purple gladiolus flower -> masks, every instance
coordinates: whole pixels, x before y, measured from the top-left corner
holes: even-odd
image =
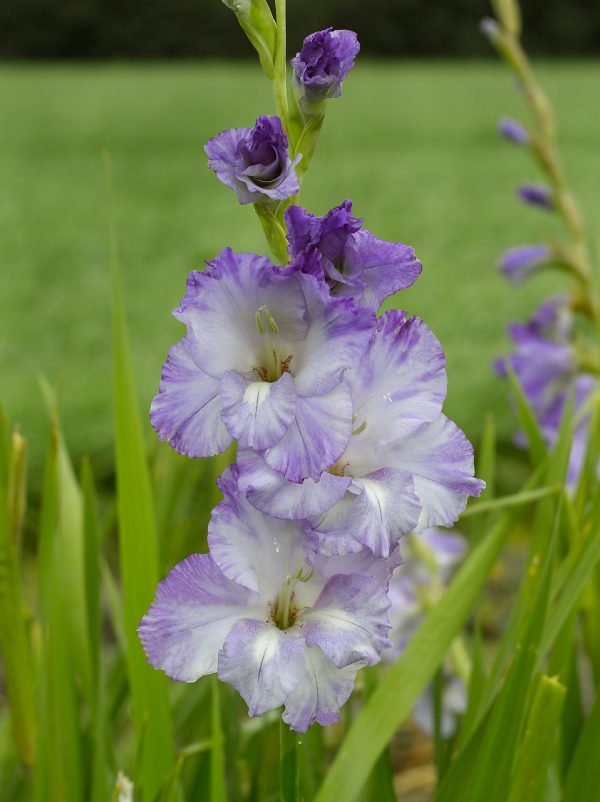
[[[367,346],[376,321],[371,310],[357,308],[349,298],[331,299],[327,286],[292,266],[285,269],[276,267],[265,257],[226,250],[203,272],[191,272],[188,277],[186,294],[174,315],[187,326],[187,335],[171,349],[163,370],[160,389],[151,406],[151,421],[161,439],[167,439],[176,450],[191,457],[209,456],[224,451],[235,437],[240,447],[261,450],[268,465],[296,483],[311,475],[315,479],[344,452],[351,434],[353,409],[349,388],[342,382],[344,371],[357,363]]]
[[[555,205],[552,193],[547,187],[540,185],[522,185],[518,190],[518,195],[522,201],[529,205],[535,206],[546,211],[555,211]]]
[[[498,266],[507,279],[516,285],[521,283],[539,268],[549,263],[551,255],[551,249],[543,245],[525,245],[512,248],[507,250],[502,256]]]
[[[434,527],[414,535],[402,541],[401,550],[404,561],[401,567],[395,571],[389,583],[388,594],[391,604],[389,616],[392,627],[389,635],[393,646],[382,654],[385,660],[394,661],[404,649],[421,622],[427,611],[427,605],[423,603],[423,591],[435,592],[436,582],[439,589],[448,583],[455,569],[463,559],[467,551],[467,542],[463,536],[457,533],[450,533]]]
[[[499,122],[498,129],[499,134],[509,141],[519,145],[527,145],[530,141],[530,137],[526,128],[516,121],[509,118],[504,118]]]
[[[445,358],[439,342],[420,319],[407,317],[404,312],[389,310],[380,317],[369,348],[356,368],[346,372],[345,381],[350,388],[354,412],[353,433],[343,454],[315,481],[293,484],[271,469],[261,454],[243,450],[238,456],[241,487],[251,504],[271,515],[283,518],[308,519],[304,526],[317,551],[328,554],[346,554],[367,548],[376,556],[386,556],[392,552],[401,536],[412,530],[438,525],[452,525],[466,504],[469,495],[479,495],[485,484],[473,477],[473,449],[463,433],[441,411],[446,392]]]
[[[432,528],[411,536],[402,542],[401,551],[405,562],[394,573],[389,583],[388,594],[391,604],[389,615],[392,628],[390,632],[391,648],[382,653],[382,657],[389,662],[396,660],[417,630],[428,610],[428,606],[438,598],[467,551],[467,541],[460,534]],[[466,705],[466,689],[461,679],[444,670],[442,693],[442,704],[440,726],[442,736],[448,739],[456,730],[457,716],[464,712]],[[415,724],[430,735],[434,732],[434,711],[432,687],[428,686],[413,708],[412,714]]]
[[[292,160],[289,153],[288,140],[280,118],[275,116],[263,116],[258,118],[253,128],[239,128],[226,130],[209,140],[205,146],[209,166],[221,181],[236,192],[240,204],[277,202],[292,196],[299,191],[299,183],[295,168],[301,157],[300,153]]]
[[[376,238],[369,230],[361,230],[362,219],[352,216],[352,202],[348,200],[321,217],[313,216],[300,206],[292,206],[284,213],[288,229],[289,253],[305,271],[315,273],[318,278],[326,281],[335,296],[352,296],[359,304],[377,309],[385,298],[399,290],[407,288],[419,277],[422,267],[412,248],[404,244],[387,242]]]
[[[340,96],[343,81],[354,66],[354,60],[360,49],[356,33],[348,30],[335,30],[330,28],[309,35],[304,41],[301,50],[291,62],[294,71],[295,87],[301,102],[313,103]]]
[[[578,413],[598,386],[597,380],[589,374],[578,372],[575,354],[571,340],[572,330],[572,317],[567,296],[557,296],[544,303],[527,324],[511,324],[509,331],[515,345],[515,352],[507,358],[518,378],[536,416],[545,441],[551,448],[556,442],[563,413],[569,396],[573,394],[574,414]],[[568,486],[572,486],[579,476],[586,450],[589,427],[589,415],[583,415],[575,430],[567,477]],[[496,362],[496,371],[503,376],[507,373],[503,359]],[[521,431],[516,438],[519,445],[526,446],[525,435]]]
[[[385,592],[391,571],[399,562],[397,557],[387,562],[364,555],[347,559],[312,556],[305,536],[297,523],[272,519],[255,510],[238,491],[235,469],[227,469],[219,481],[225,499],[215,508],[209,528],[210,554],[194,554],[179,564],[157,588],[156,598],[137,630],[150,663],[177,680],[189,682],[216,671],[220,679],[233,685],[242,695],[253,717],[285,704],[284,720],[294,729],[303,733],[315,721],[327,726],[339,718],[339,710],[350,695],[358,668],[379,662],[381,650],[389,647],[387,612],[390,604]]]
[[[466,686],[461,678],[444,671],[442,677],[440,722],[439,723],[441,736],[446,739],[452,737],[456,731],[459,717],[467,710],[468,696]],[[415,704],[412,711],[413,722],[428,735],[433,736],[435,731],[435,708],[433,687],[430,683]]]

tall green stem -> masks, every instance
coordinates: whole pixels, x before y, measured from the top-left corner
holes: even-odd
[[[275,62],[274,95],[277,113],[281,118],[286,129],[288,125],[287,69],[286,56],[286,0],[276,0],[276,25],[277,23]]]
[[[531,137],[532,152],[551,184],[557,210],[562,218],[570,240],[570,252],[566,261],[569,268],[581,287],[583,299],[575,297],[575,302],[579,308],[591,318],[598,321],[599,307],[586,241],[585,230],[577,203],[569,190],[561,164],[556,141],[554,117],[551,106],[535,77],[526,53],[522,47],[517,34],[504,26],[499,30],[496,46],[520,83],[536,124],[536,128]]]
[[[280,802],[299,802],[299,782],[298,749],[299,738],[298,734],[292,731],[281,718],[280,723]]]

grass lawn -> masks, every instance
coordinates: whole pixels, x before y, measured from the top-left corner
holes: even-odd
[[[201,145],[222,128],[251,124],[257,114],[273,112],[269,88],[253,65],[209,64],[74,66],[4,66],[0,68],[0,251],[3,281],[0,296],[0,400],[31,439],[37,466],[45,441],[46,418],[37,380],[44,373],[59,392],[66,437],[74,454],[88,452],[109,466],[112,434],[108,255],[102,148],[111,153],[130,331],[142,404],[147,410],[168,347],[183,331],[169,314],[184,290],[186,272],[228,245],[238,249],[266,251],[252,208],[238,206],[234,196],[207,169]],[[439,336],[448,356],[449,378],[448,413],[476,439],[486,410],[496,413],[502,437],[508,438],[514,423],[503,384],[491,373],[490,362],[508,346],[504,328],[510,319],[526,317],[541,296],[562,286],[561,277],[543,276],[516,292],[496,274],[494,263],[504,246],[532,241],[552,228],[552,218],[534,210],[523,210],[513,198],[516,183],[539,178],[522,152],[498,140],[494,128],[501,113],[520,114],[522,104],[500,65],[471,63],[361,64],[344,86],[344,99],[332,102],[319,150],[305,184],[303,203],[319,214],[348,197],[354,198],[354,210],[378,236],[413,244],[425,267],[417,285],[393,299],[395,304],[423,317]],[[538,71],[560,113],[563,150],[572,184],[597,232],[600,221],[600,63],[542,65]]]

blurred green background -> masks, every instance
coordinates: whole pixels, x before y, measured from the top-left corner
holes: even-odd
[[[239,207],[233,194],[207,169],[202,144],[222,128],[251,124],[258,113],[273,113],[268,83],[253,64],[205,62],[200,64],[8,65],[0,66],[0,255],[3,279],[0,303],[0,399],[31,441],[34,472],[40,468],[48,422],[37,381],[43,373],[58,391],[66,439],[75,459],[89,452],[100,469],[112,470],[112,443],[108,245],[102,149],[110,151],[114,176],[114,198],[135,367],[145,417],[168,348],[184,331],[169,313],[184,291],[186,273],[226,247],[267,252],[252,207]],[[331,103],[317,154],[306,180],[301,202],[316,214],[352,197],[355,211],[379,237],[413,244],[425,268],[415,287],[394,297],[393,304],[423,317],[443,342],[449,365],[448,413],[477,441],[485,410],[496,413],[501,439],[508,440],[515,425],[503,384],[492,374],[491,361],[508,348],[505,325],[530,313],[541,297],[564,286],[558,274],[542,276],[515,292],[496,272],[495,263],[503,247],[535,241],[553,229],[552,216],[520,206],[514,195],[518,182],[538,179],[524,153],[497,138],[495,127],[501,113],[521,115],[521,101],[501,66],[494,63],[376,63],[363,58],[344,86],[344,98]],[[598,133],[600,129],[600,62],[540,64],[539,76],[560,113],[560,141],[571,182],[597,235],[600,218]]]

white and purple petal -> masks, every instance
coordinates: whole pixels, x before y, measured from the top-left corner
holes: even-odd
[[[316,481],[320,479],[322,472],[334,464],[344,452],[351,435],[353,408],[350,392],[345,384],[341,383],[325,394],[316,396],[298,397],[294,420],[281,440],[273,447],[265,451],[265,460],[271,468],[281,473],[292,482],[300,482],[308,477]]]
[[[359,428],[366,422],[365,436],[373,446],[410,434],[426,422],[432,421],[441,411],[447,388],[444,352],[437,338],[419,317],[407,317],[405,312],[398,310],[388,310],[378,319],[377,327],[370,346],[358,367],[346,374],[351,387],[355,411],[355,427]]]
[[[213,559],[225,576],[253,591],[259,592],[263,598],[272,603],[276,600],[282,584],[301,567],[305,566],[305,553],[308,546],[307,540],[298,523],[274,518],[265,515],[251,505],[239,489],[237,467],[233,466],[226,469],[218,484],[225,496],[213,510],[208,529],[208,542]]]
[[[354,481],[353,487],[335,506],[318,518],[313,518],[306,526],[307,532],[319,550],[326,554],[346,554],[368,548],[375,557],[389,557],[401,536],[409,532],[416,526],[421,510],[421,504],[415,490],[411,473],[387,468],[382,468]]]
[[[221,418],[222,404],[219,392],[219,380],[205,373],[197,363],[197,341],[191,333],[171,348],[162,371],[159,392],[152,401],[150,412],[151,422],[161,440],[167,440],[175,450],[190,457],[206,457],[221,453],[228,447],[232,439]]]
[[[218,658],[218,677],[235,687],[248,705],[250,716],[258,716],[283,704],[291,693],[303,679],[305,672],[305,643],[296,631],[282,631],[271,622],[243,619],[234,626],[228,635]]]
[[[279,472],[271,468],[262,455],[250,450],[245,450],[238,453],[237,460],[239,471],[239,486],[251,504],[259,510],[277,518],[299,520],[322,514],[341,499],[352,481],[351,477],[335,476],[327,472],[322,473],[318,481],[308,478],[300,483],[290,482]]]
[[[486,484],[473,476],[474,468],[473,448],[464,434],[455,424],[442,414],[432,424],[425,424],[409,437],[402,438],[386,447],[384,457],[386,463],[412,474],[416,493],[422,506],[417,528],[424,529],[433,526],[452,526],[466,505],[469,496],[479,496]]]
[[[240,447],[261,450],[274,445],[283,437],[295,415],[297,394],[294,381],[290,373],[285,373],[275,382],[260,381],[232,370],[225,373],[221,381],[220,390],[223,409],[221,416],[230,435],[237,439]]]
[[[209,554],[194,554],[178,564],[158,586],[155,599],[139,625],[138,633],[148,660],[151,665],[179,681],[192,682],[202,676],[216,671],[218,654],[227,636],[237,621],[244,616],[262,615],[255,605],[257,594],[225,577]]]
[[[390,604],[384,589],[376,578],[359,575],[337,575],[329,579],[312,608],[304,614],[302,634],[308,646],[319,646],[326,656],[338,667],[347,666],[358,661],[371,665],[380,661],[380,651],[391,646],[387,634],[390,628],[387,616]]]
[[[303,733],[315,722],[326,727],[339,719],[341,706],[346,702],[352,692],[357,672],[363,664],[357,663],[341,668],[336,667],[323,653],[318,647],[304,649],[305,671],[301,681],[286,699],[283,720],[295,731]]]

